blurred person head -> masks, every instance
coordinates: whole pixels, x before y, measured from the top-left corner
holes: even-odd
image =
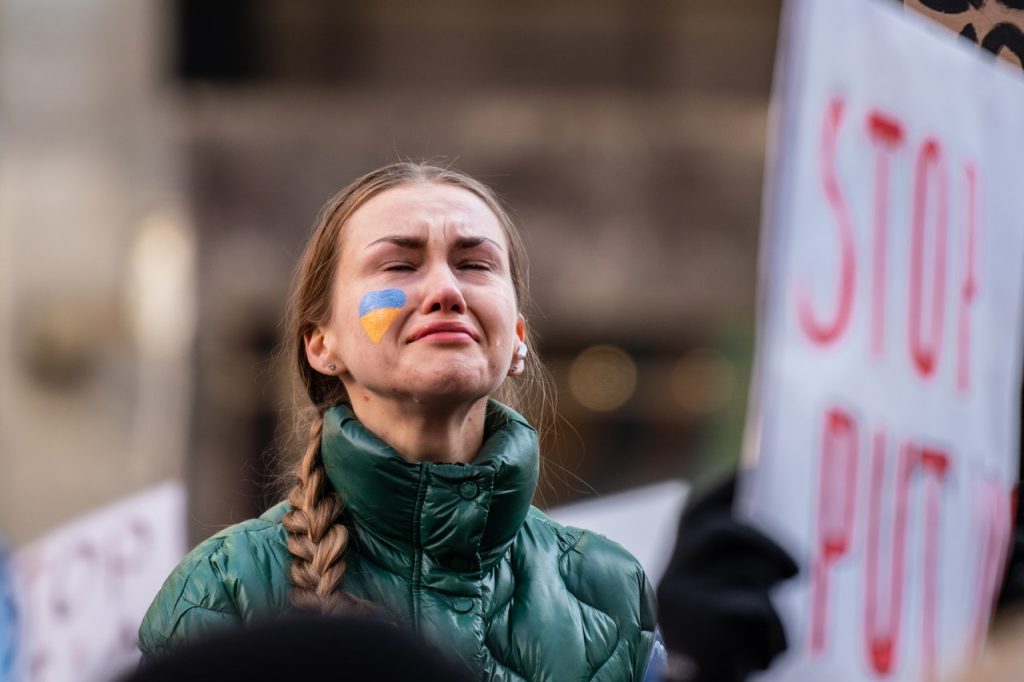
[[[120,682],[152,682],[175,681],[200,678],[258,680],[313,679],[320,676],[341,677],[346,680],[369,681],[442,680],[446,682],[468,682],[471,678],[464,668],[450,662],[439,653],[408,632],[378,619],[353,617],[329,618],[308,616],[287,618],[214,634],[208,638],[192,643],[168,655],[145,661],[139,669],[124,677]]]
[[[285,518],[292,555],[293,603],[334,614],[362,604],[340,590],[349,531],[338,520],[344,502],[328,483],[320,452],[324,411],[337,404],[349,405],[359,420],[408,459],[431,459],[430,443],[405,443],[395,427],[415,414],[436,417],[437,423],[482,427],[487,399],[492,396],[522,412],[528,387],[546,393],[543,369],[529,347],[528,327],[522,310],[527,300],[527,268],[524,247],[512,221],[491,189],[457,170],[403,161],[372,171],[340,191],[324,205],[300,262],[290,302],[288,329],[289,354],[313,409],[308,442],[288,497],[293,509]]]

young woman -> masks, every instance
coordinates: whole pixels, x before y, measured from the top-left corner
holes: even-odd
[[[489,188],[458,172],[427,165],[399,163],[371,172],[343,190],[326,205],[302,259],[291,305],[290,339],[297,368],[314,409],[310,438],[289,497],[260,517],[223,530],[194,549],[167,580],[141,624],[140,645],[146,655],[162,654],[226,625],[254,621],[299,608],[331,614],[370,613],[407,627],[482,678],[497,680],[642,680],[656,648],[653,594],[637,561],[616,544],[584,530],[561,527],[530,505],[540,471],[536,432],[521,415],[492,396],[515,406],[517,386],[536,368],[521,307],[526,296],[525,257],[513,225]]]

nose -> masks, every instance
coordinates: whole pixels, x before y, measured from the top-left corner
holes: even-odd
[[[466,310],[466,303],[459,283],[455,275],[447,264],[431,269],[424,283],[425,293],[421,308],[421,313],[447,313],[464,314]]]

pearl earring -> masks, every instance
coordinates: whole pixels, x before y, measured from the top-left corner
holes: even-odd
[[[527,345],[521,341],[518,344],[514,361],[508,372],[509,376],[516,376],[522,373],[525,368],[525,359],[528,352]]]

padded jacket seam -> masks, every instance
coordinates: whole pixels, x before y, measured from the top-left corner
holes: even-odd
[[[608,665],[620,648],[624,647],[628,647],[628,643],[624,640],[620,639],[616,645],[609,654],[607,658],[591,673],[590,679],[593,680],[601,671],[604,667]]]
[[[204,561],[209,562],[210,558],[214,552],[220,550],[223,546],[223,538],[217,542],[217,546],[203,556],[201,560],[197,560],[188,573],[182,581],[181,589],[176,596],[175,603],[185,602],[194,606],[198,606],[184,597],[185,592],[194,575]],[[177,620],[174,627],[177,628]]]
[[[591,676],[596,675],[598,671],[606,665],[620,645],[625,642],[619,625],[613,617],[602,609],[580,598],[569,586],[566,582],[561,570],[559,570],[559,576],[565,589],[577,602],[580,613],[582,629],[585,618],[582,609],[579,605],[585,605],[606,617],[612,624],[615,629],[614,639],[616,643],[601,663],[592,669]]]

